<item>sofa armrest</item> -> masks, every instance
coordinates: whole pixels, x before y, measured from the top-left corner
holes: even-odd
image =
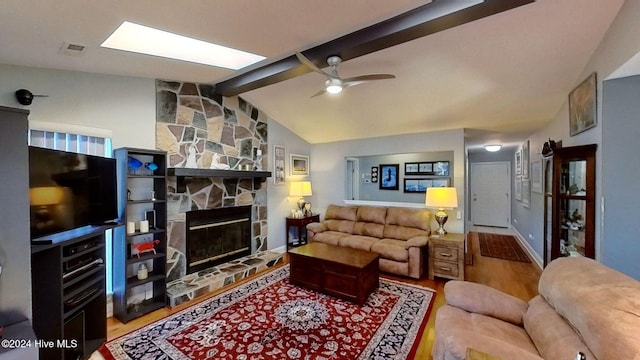
[[[310,241],[312,241],[315,235],[315,234],[323,232],[327,230],[326,224],[317,222],[306,224],[307,238]]]
[[[521,326],[523,323],[523,319],[528,307],[528,303],[520,299],[487,286],[466,281],[459,281],[453,280],[446,283],[444,287],[446,303],[468,312],[480,314],[489,316]]]
[[[408,246],[411,247],[423,247],[427,245],[429,240],[427,236],[414,236],[406,241]]]

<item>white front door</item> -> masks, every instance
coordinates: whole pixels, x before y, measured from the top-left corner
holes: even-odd
[[[487,163],[471,163],[471,220],[474,225],[502,227],[508,227],[510,223],[510,168],[511,166],[509,162],[491,162]]]

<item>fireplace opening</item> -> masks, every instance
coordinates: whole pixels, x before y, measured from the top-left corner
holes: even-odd
[[[251,254],[251,206],[240,206],[190,211],[186,213],[186,242],[187,274],[192,273]]]

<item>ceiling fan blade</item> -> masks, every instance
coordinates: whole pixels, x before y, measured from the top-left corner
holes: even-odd
[[[301,53],[297,52],[295,54],[299,61],[306,66],[315,72],[321,73],[322,74],[328,77],[334,77],[330,74],[325,72],[319,68]]]
[[[323,89],[319,91],[318,92],[311,96],[311,98],[316,97],[322,95],[326,93],[326,91],[327,90]]]

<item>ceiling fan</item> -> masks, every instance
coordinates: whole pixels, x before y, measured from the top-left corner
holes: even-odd
[[[325,88],[321,90],[312,96],[313,97],[324,94],[326,92],[333,94],[340,93],[344,88],[361,84],[370,81],[382,80],[395,78],[395,75],[387,74],[377,74],[363,75],[344,79],[339,76],[337,71],[337,67],[343,60],[338,56],[331,56],[327,58],[327,64],[331,67],[328,73],[320,69],[301,53],[296,52],[296,56],[299,60],[302,63],[315,72],[321,73],[327,77],[325,84]]]

